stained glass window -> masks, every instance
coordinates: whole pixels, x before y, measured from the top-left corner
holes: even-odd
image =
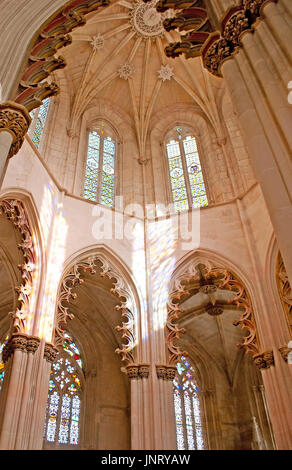
[[[112,207],[114,206],[116,162],[115,163],[116,144],[115,140],[105,131],[103,124],[96,129],[89,132],[86,166],[85,173],[84,191],[83,195],[87,199],[98,202],[107,206]]]
[[[175,411],[177,446],[178,450],[204,450],[204,439],[201,420],[200,393],[195,377],[195,373],[193,368],[189,361],[183,355],[180,362],[177,365],[177,373],[173,382],[174,392],[174,405]]]
[[[169,171],[171,189],[174,207],[175,211],[179,212],[193,208],[198,208],[208,205],[206,190],[196,140],[194,136],[188,135],[181,127],[176,127],[174,134],[174,138],[168,141],[166,146],[167,152]]]
[[[44,433],[45,447],[56,447],[72,445],[75,446],[79,444],[80,417],[81,405],[81,395],[82,389],[81,385],[82,369],[82,362],[78,348],[67,333],[65,333],[65,339],[62,352],[57,356],[57,360],[52,365],[51,373],[50,377]]]
[[[2,355],[3,349],[8,340],[8,336],[7,335],[5,339],[0,346],[0,392],[1,392],[3,380],[4,380],[4,376],[5,372],[4,367],[4,363],[2,357]]]
[[[32,110],[30,113],[32,120],[29,133],[34,144],[37,148],[39,147],[45,123],[47,117],[50,100],[50,98],[47,98],[43,100],[43,104],[37,109]]]

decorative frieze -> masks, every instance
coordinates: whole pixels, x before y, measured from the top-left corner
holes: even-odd
[[[11,157],[17,153],[21,147],[23,143],[25,134],[27,133],[29,125],[30,125],[31,119],[27,110],[24,106],[11,102],[7,102],[0,105],[0,132],[5,131],[12,135],[12,143],[8,157]]]
[[[56,348],[54,344],[50,343],[45,343],[44,354],[44,358],[45,358],[47,362],[54,363],[58,354],[59,354],[59,350]]]
[[[125,367],[125,371],[129,379],[133,379],[146,378],[146,380],[149,376],[150,366],[147,364],[130,364]]]
[[[14,333],[8,340],[5,346],[4,346],[2,354],[3,362],[7,362],[9,358],[13,355],[15,350],[19,350],[25,353],[30,353],[34,354],[38,348],[40,344],[40,338],[34,336],[30,336],[23,333]]]
[[[267,369],[275,365],[274,360],[274,355],[272,350],[268,351],[267,351],[254,355],[253,359],[256,366],[260,369]]]

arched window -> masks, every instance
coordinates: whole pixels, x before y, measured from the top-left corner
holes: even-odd
[[[34,144],[37,148],[39,147],[48,112],[50,102],[50,98],[47,98],[43,100],[43,104],[38,108],[31,111],[30,114],[32,121],[30,127],[29,134]]]
[[[79,444],[80,422],[81,398],[82,363],[79,350],[66,332],[65,335],[65,340],[62,353],[57,356],[56,362],[52,364],[47,404],[46,416],[44,434],[45,448],[78,445]]]
[[[178,212],[186,210],[190,208],[198,208],[208,205],[208,201],[197,145],[196,139],[188,130],[177,127],[172,133],[166,145],[170,183],[174,208]]]
[[[4,376],[5,372],[4,368],[4,364],[2,356],[3,349],[6,344],[8,340],[8,336],[6,336],[5,340],[1,343],[0,348],[0,392],[1,392],[3,380],[4,380]]]
[[[177,365],[177,373],[173,382],[174,392],[174,400],[176,427],[177,445],[178,450],[201,450],[205,449],[201,419],[200,392],[195,377],[194,369],[186,358],[182,356],[180,361]]]
[[[115,189],[116,161],[116,140],[111,130],[102,123],[100,125],[89,131],[84,186],[84,198],[95,201],[110,207],[114,207]]]

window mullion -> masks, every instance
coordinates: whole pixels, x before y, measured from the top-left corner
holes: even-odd
[[[98,176],[97,199],[97,203],[101,203],[102,185],[102,171],[103,163],[104,143],[104,137],[100,135],[99,159]]]
[[[197,433],[196,431],[197,425],[195,417],[195,412],[194,408],[193,399],[195,394],[196,393],[192,392],[191,401],[191,409],[193,425],[193,433],[195,445],[195,449],[198,450]]]
[[[182,388],[181,392],[182,410],[182,414],[183,430],[185,446],[185,450],[188,450],[188,441],[186,421],[185,404],[185,397],[183,387]]]
[[[191,209],[193,205],[192,198],[191,189],[189,180],[187,164],[185,151],[184,150],[183,141],[179,141],[181,156],[183,166],[185,183],[187,194],[188,199],[189,209]]]

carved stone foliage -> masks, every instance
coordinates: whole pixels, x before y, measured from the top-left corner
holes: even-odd
[[[12,102],[8,102],[4,104],[0,104],[0,131],[3,130],[10,133],[13,139],[9,154],[9,157],[11,157],[17,153],[22,145],[24,137],[28,130],[29,125],[31,121],[29,114],[25,108]]]
[[[216,304],[214,293],[217,289],[229,290],[233,292],[233,298],[228,302],[237,306],[240,310],[240,315],[238,320],[233,324],[249,332],[244,338],[243,343],[238,346],[254,356],[260,352],[259,340],[257,336],[257,330],[251,302],[248,292],[242,282],[229,270],[221,267],[214,266],[208,262],[195,265],[190,263],[185,272],[177,277],[173,282],[173,289],[169,299],[168,308],[167,328],[168,332],[167,339],[167,344],[169,352],[169,364],[176,364],[180,359],[181,355],[186,355],[187,353],[174,344],[186,330],[178,327],[177,321],[180,315],[183,311],[181,304],[190,297],[198,292],[202,292],[208,295],[210,300],[209,311],[208,313],[212,315],[218,315],[222,314],[221,310]]]
[[[292,292],[283,260],[281,255],[279,252],[277,260],[276,274],[278,290],[281,301],[285,312],[286,318],[290,332],[292,338]]]
[[[27,60],[23,68],[23,72],[16,92],[14,98],[16,102],[26,107],[29,111],[41,105],[43,99],[58,93],[59,89],[56,83],[50,83],[44,79],[51,75],[54,70],[64,68],[66,64],[63,57],[56,57],[55,55],[58,50],[70,44],[72,39],[69,33],[74,29],[85,24],[85,15],[102,7],[109,5],[109,0],[71,0],[62,10],[57,12],[43,27],[31,45]]]
[[[12,329],[12,333],[19,333],[25,331],[26,321],[27,316],[30,312],[30,298],[33,287],[33,278],[36,267],[36,255],[31,228],[23,205],[21,201],[12,199],[4,199],[0,201],[0,214],[5,215],[19,232],[21,237],[21,242],[18,246],[22,253],[24,260],[23,264],[18,266],[21,272],[22,284],[15,289],[18,294],[17,310],[11,314],[13,320]]]
[[[9,358],[13,355],[15,350],[20,350],[25,353],[30,353],[34,354],[38,348],[40,343],[40,338],[33,336],[29,336],[23,333],[14,333],[9,339],[3,349],[2,356],[4,363],[8,361]]]
[[[221,76],[220,68],[225,59],[230,58],[235,51],[240,47],[240,36],[244,31],[251,30],[259,19],[262,19],[261,14],[263,6],[272,1],[276,2],[278,0],[241,0],[239,5],[229,10],[223,19],[221,25],[221,31],[217,30],[211,22],[208,15],[208,11],[204,0],[159,0],[156,6],[158,12],[164,12],[169,9],[175,10],[175,17],[165,19],[163,24],[166,31],[177,30],[188,33],[181,36],[181,41],[169,44],[165,50],[167,56],[174,58],[182,54],[187,58],[195,57],[202,54],[205,67],[213,74],[217,76]],[[146,3],[151,0],[144,0]]]
[[[219,38],[213,43],[206,44],[202,49],[203,62],[206,68],[213,74],[217,76],[222,76],[220,68],[226,59],[231,58],[233,53],[239,51],[241,44],[241,35],[246,31],[251,31],[255,26],[256,22],[262,19],[261,12],[264,5],[270,2],[275,2],[278,0],[242,0],[240,5],[230,10],[224,18],[221,25],[221,37]]]
[[[101,255],[92,256],[75,264],[70,269],[64,276],[62,280],[57,301],[57,308],[55,324],[55,338],[54,343],[56,347],[61,347],[64,341],[64,329],[68,320],[74,318],[74,315],[69,312],[69,302],[77,297],[76,287],[84,282],[83,276],[87,272],[93,275],[98,275],[102,277],[107,277],[113,280],[112,287],[109,292],[113,294],[120,300],[115,309],[121,312],[121,317],[126,320],[116,327],[116,330],[122,334],[122,338],[125,342],[120,347],[116,349],[116,353],[120,355],[122,361],[129,363],[134,363],[133,350],[136,344],[136,336],[135,329],[136,325],[135,308],[135,304],[130,290],[124,281],[122,275],[113,268],[105,257]]]

